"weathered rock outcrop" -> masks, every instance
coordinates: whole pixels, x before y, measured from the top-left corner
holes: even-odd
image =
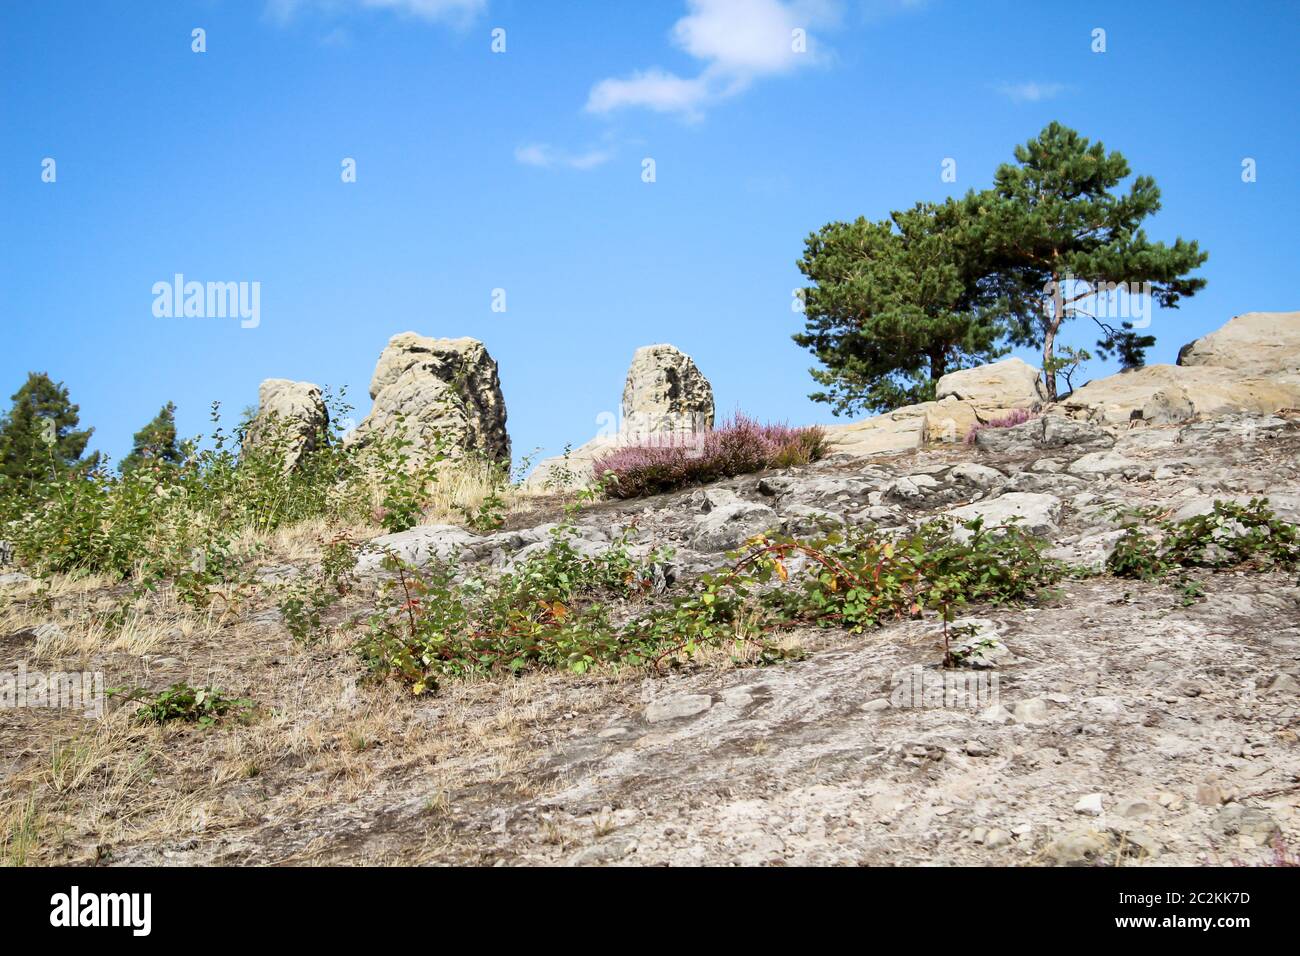
[[[1237,316],[1220,329],[1182,347],[1176,365],[1153,365],[1126,371],[1087,383],[1064,400],[1063,407],[1072,415],[1115,424],[1139,418],[1150,424],[1173,424],[1199,417],[1213,417],[1239,413],[1260,414],[1300,406],[1300,311],[1294,312],[1254,312]]]
[[[834,452],[862,456],[910,451],[928,444],[963,442],[976,425],[1000,418],[1014,410],[1037,407],[1045,400],[1038,370],[1016,357],[987,365],[962,370],[943,376],[936,385],[937,400],[903,407],[851,424],[826,426],[828,442]]]
[[[715,411],[712,387],[691,358],[670,344],[657,344],[637,348],[627,375],[622,400],[620,432],[631,436],[685,431],[690,432],[707,431],[713,427]]]
[[[1126,424],[1137,418],[1154,425],[1178,424],[1195,419],[1237,414],[1257,415],[1300,406],[1300,311],[1247,313],[1236,317],[1221,329],[1183,347],[1177,365],[1151,365],[1094,380],[1066,397],[1057,408],[1069,416],[1109,424]],[[1015,357],[943,376],[936,385],[938,401],[903,407],[862,421],[826,427],[829,444],[835,452],[861,456],[901,453],[935,443],[963,441],[975,424],[998,420],[1014,409],[1038,408],[1046,401],[1039,370]],[[988,431],[987,441],[1001,441],[994,430]]]
[[[1236,316],[1220,329],[1186,345],[1179,351],[1177,365],[1190,367],[1205,366],[1231,369],[1251,375],[1269,375],[1288,372],[1300,372],[1300,311],[1288,312],[1252,312]]]
[[[618,536],[618,525],[633,521],[637,530],[629,540],[630,554],[645,556],[662,547],[672,553],[664,570],[669,579],[717,568],[725,551],[766,530],[811,536],[828,523],[900,530],[941,515],[962,522],[981,517],[988,528],[1012,518],[1051,546],[1054,557],[1099,569],[1124,532],[1123,510],[1140,503],[1182,519],[1208,511],[1216,500],[1246,501],[1264,495],[1284,521],[1300,518],[1295,462],[1300,425],[1289,416],[1233,416],[1162,427],[1129,428],[1073,418],[1054,408],[1043,414],[1015,427],[981,429],[973,446],[931,444],[868,463],[846,454],[811,465],[724,480],[685,494],[630,501],[584,512],[576,520],[575,547],[583,553],[597,553]],[[463,564],[508,568],[547,545],[552,524],[479,535],[448,525],[422,527],[374,541],[376,548],[393,549],[415,565],[457,554]],[[366,554],[359,567],[369,574],[379,570],[380,551]],[[924,414],[911,414],[902,421],[924,420]]]
[[[286,469],[295,467],[303,456],[328,438],[329,415],[320,389],[316,384],[280,379],[267,379],[259,387],[259,403],[257,412],[249,424],[244,437],[244,449],[272,449],[283,454]]]
[[[914,450],[922,446],[925,442],[927,414],[930,407],[939,404],[931,402],[901,408],[860,421],[842,425],[824,426],[829,448],[835,453],[864,457],[892,454]]]
[[[1089,450],[1109,448],[1115,444],[1115,437],[1102,427],[1085,421],[1078,421],[1059,414],[1050,414],[1036,418],[1012,427],[983,429],[977,434],[975,442],[978,447],[990,451],[1020,454],[1033,453],[1042,449],[1055,449],[1072,446],[1077,450]]]
[[[365,442],[375,438],[403,435],[416,444],[411,451],[413,462],[426,460],[441,446],[450,457],[472,455],[507,464],[512,453],[506,427],[506,409],[500,386],[497,365],[481,342],[472,338],[436,339],[405,332],[392,337],[381,355],[372,378],[370,394],[374,402],[370,413],[348,439],[352,442]]]
[[[1149,408],[1157,421],[1175,422],[1194,416],[1216,416],[1240,412],[1263,413],[1300,405],[1300,374],[1250,375],[1229,368],[1151,365],[1095,380],[1077,390],[1064,400],[1063,407],[1073,414],[1109,423],[1128,422],[1136,411],[1144,416]]]
[[[543,460],[525,482],[525,488],[541,491],[588,486],[592,479],[592,466],[599,459],[620,447],[651,441],[658,437],[690,435],[713,429],[715,409],[712,387],[689,356],[668,343],[639,347],[635,353],[626,378],[617,428],[607,428],[591,440],[566,454]]]
[[[1015,357],[985,365],[953,372],[940,378],[936,387],[936,397],[941,400],[948,397],[968,402],[980,410],[1003,411],[1018,408],[1030,408],[1046,398],[1039,370]]]
[[[868,419],[844,425],[824,426],[829,446],[834,453],[848,454],[860,457],[909,451],[931,444],[963,442],[975,426],[1011,411],[1013,407],[979,406],[949,395],[940,400],[902,407]]]

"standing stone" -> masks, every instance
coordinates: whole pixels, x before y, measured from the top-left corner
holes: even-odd
[[[435,454],[441,437],[444,452],[453,457],[473,455],[508,465],[512,451],[506,428],[506,409],[499,382],[497,364],[480,341],[471,338],[435,339],[408,332],[394,335],[380,357],[370,386],[372,411],[351,435],[349,441],[363,443],[375,438],[403,435],[415,444],[408,451],[415,465]]]
[[[258,410],[246,429],[243,444],[245,450],[258,449],[282,452],[286,469],[294,469],[305,454],[328,442],[329,415],[319,387],[315,384],[281,379],[267,379],[260,384]]]
[[[703,432],[713,428],[715,411],[712,388],[690,357],[670,344],[658,344],[637,348],[628,372],[622,398],[622,423],[620,429],[625,435],[651,435],[678,432]]]
[[[621,447],[653,443],[658,437],[677,442],[684,435],[694,435],[713,429],[715,409],[711,385],[688,355],[668,343],[637,348],[625,381],[618,430],[608,429],[566,455],[543,460],[525,482],[525,487],[537,492],[589,486],[594,478],[592,468],[595,462]]]

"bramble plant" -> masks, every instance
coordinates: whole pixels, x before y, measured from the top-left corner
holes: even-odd
[[[1127,529],[1107,561],[1107,569],[1117,576],[1149,580],[1161,578],[1173,572],[1196,568],[1215,570],[1243,567],[1256,569],[1293,571],[1300,568],[1300,527],[1278,518],[1268,505],[1268,498],[1252,498],[1247,505],[1226,501],[1215,501],[1211,512],[1178,522],[1158,521],[1152,530],[1136,524]],[[1139,521],[1150,516],[1150,512],[1139,512],[1132,516]]]
[[[1014,523],[987,530],[978,519],[956,529],[947,521],[934,521],[907,535],[882,536],[863,528],[834,531],[812,540],[761,534],[730,556],[731,564],[698,578],[691,592],[615,624],[604,599],[650,594],[658,556],[631,557],[631,528],[605,553],[589,557],[574,549],[571,522],[556,528],[549,549],[532,555],[498,578],[463,576],[454,560],[416,569],[389,555],[384,566],[391,573],[358,651],[374,674],[398,677],[417,694],[435,690],[441,678],[558,666],[580,674],[598,664],[659,667],[693,657],[701,648],[734,645],[737,655],[748,648],[760,664],[798,655],[768,640],[771,634],[795,625],[836,626],[858,633],[893,620],[936,612],[947,622],[967,603],[998,604],[1031,601],[1064,576],[1064,566],[1041,556],[1042,544]]]
[[[399,416],[397,431],[366,446],[367,460],[379,477],[379,483],[383,496],[377,513],[385,529],[390,532],[406,531],[418,524],[429,502],[432,486],[437,483],[441,463],[447,459],[441,435],[436,437],[434,453],[417,458],[412,452],[416,442],[406,436]]]
[[[571,520],[552,530],[550,545],[499,577],[471,576],[459,582],[460,569],[455,561],[439,561],[420,571],[389,554],[382,565],[393,576],[383,584],[369,630],[357,647],[371,671],[402,676],[417,694],[436,688],[439,677],[498,671],[516,672],[534,665],[561,666],[580,674],[598,660],[608,659],[613,632],[603,598],[642,595],[652,587],[653,560],[635,560],[629,552],[630,527],[606,552],[594,557],[581,554],[574,545]]]
[[[310,644],[319,637],[323,628],[323,616],[356,586],[355,568],[359,549],[346,532],[333,537],[326,543],[320,564],[313,573],[299,575],[282,587],[278,607],[286,627],[297,640]]]
[[[250,699],[230,697],[213,688],[197,688],[180,682],[163,691],[154,693],[138,689],[128,693],[118,689],[110,690],[109,694],[140,705],[135,717],[142,722],[163,724],[173,721],[193,723],[210,728],[226,718],[249,720],[257,709]]]

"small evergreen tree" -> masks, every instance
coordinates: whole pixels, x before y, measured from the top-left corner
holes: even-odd
[[[967,209],[951,200],[943,204],[921,204],[880,221],[833,222],[808,237],[799,268],[812,284],[803,291],[807,331],[793,336],[797,343],[811,350],[825,367],[810,372],[828,390],[809,397],[832,404],[836,415],[858,409],[885,410],[934,398],[936,381],[949,371],[991,361],[1006,351],[997,345],[1004,332],[997,315],[1007,309],[987,271]]]
[[[12,407],[0,420],[0,476],[21,488],[75,471],[88,471],[98,466],[100,457],[97,452],[88,457],[82,457],[94,428],[79,429],[79,406],[71,403],[67,388],[61,383],[54,383],[47,374],[33,372],[12,398]]]
[[[1048,399],[1057,399],[1055,340],[1065,320],[1088,313],[1085,303],[1108,288],[1139,286],[1164,307],[1175,308],[1181,298],[1203,289],[1206,280],[1187,276],[1209,258],[1196,243],[1177,238],[1172,246],[1150,242],[1140,224],[1160,209],[1160,192],[1151,176],[1137,176],[1126,194],[1112,192],[1130,173],[1129,164],[1120,152],[1112,152],[1054,121],[1035,139],[1015,149],[1015,163],[999,167],[992,191],[968,194],[964,202],[969,214],[979,225],[985,252],[1004,289],[1012,290],[1009,327],[1014,342],[1041,346]],[[1098,320],[1104,336],[1098,345],[1103,355],[1115,352],[1126,367],[1141,365],[1154,337],[1135,333],[1130,322],[1118,328]]]
[[[123,474],[149,464],[168,466],[179,464],[184,457],[178,445],[174,403],[168,401],[155,418],[134,434],[132,451],[123,460],[120,467]]]

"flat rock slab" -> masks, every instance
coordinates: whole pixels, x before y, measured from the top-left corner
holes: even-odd
[[[694,716],[709,710],[713,703],[712,696],[697,694],[695,695],[684,695],[653,702],[646,708],[645,717],[650,724]]]
[[[1039,536],[1046,536],[1055,532],[1062,509],[1062,501],[1054,495],[1028,492],[1009,492],[998,497],[953,509],[947,513],[961,523],[983,517],[985,529],[990,528],[1007,521],[1015,520],[1030,533]],[[970,532],[959,526],[954,533],[961,540],[969,540]]]

